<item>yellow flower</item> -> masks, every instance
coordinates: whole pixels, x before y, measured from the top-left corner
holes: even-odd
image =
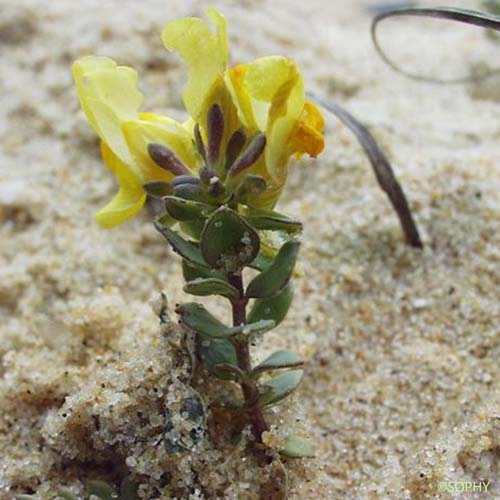
[[[174,21],[168,24],[163,31],[162,38],[167,49],[178,51],[189,67],[189,80],[183,94],[184,105],[196,121],[201,124],[214,100],[214,94],[223,95],[229,91],[231,99],[229,104],[219,102],[223,110],[231,117],[235,106],[239,123],[229,128],[229,132],[243,125],[250,137],[261,131],[267,138],[265,152],[258,162],[244,173],[254,173],[264,178],[268,186],[265,192],[255,197],[253,201],[254,205],[269,208],[275,205],[287,178],[289,158],[294,154],[298,156],[306,152],[315,158],[324,148],[324,120],[318,108],[311,102],[305,101],[303,80],[295,63],[287,58],[274,56],[258,59],[252,63],[239,65],[231,69],[227,69],[227,36],[225,18],[213,9],[209,9],[208,14],[217,29],[213,35],[206,23],[196,18],[187,18]]]
[[[202,19],[186,18],[169,23],[161,35],[167,49],[177,51],[189,66],[189,79],[183,93],[183,102],[192,119],[183,124],[152,113],[139,113],[144,98],[137,88],[137,73],[131,68],[119,66],[111,59],[93,56],[83,57],[73,64],[73,73],[81,106],[89,121],[101,139],[103,160],[117,178],[120,190],[113,200],[96,214],[96,220],[102,227],[112,227],[125,221],[137,213],[145,203],[146,195],[143,185],[155,181],[169,182],[179,174],[196,174],[205,162],[209,171],[217,173],[225,191],[235,193],[249,174],[263,178],[261,188],[245,197],[245,203],[252,207],[269,208],[274,207],[286,180],[290,157],[307,153],[314,157],[322,151],[324,122],[322,115],[314,104],[305,100],[303,81],[295,62],[283,57],[267,57],[229,69],[226,19],[214,9],[208,9],[208,15],[216,27],[215,34]]]
[[[127,220],[138,212],[145,203],[146,194],[142,186],[148,182],[158,180],[168,181],[173,178],[173,174],[155,164],[147,153],[147,146],[150,142],[167,144],[187,164],[195,165],[192,147],[192,134],[181,125],[173,120],[150,113],[139,114],[138,110],[143,101],[143,95],[136,89],[137,74],[133,69],[116,65],[110,58],[88,56],[77,60],[73,65],[73,73],[81,106],[89,121],[102,141],[102,157],[107,166],[116,176],[120,189],[114,199],[96,214],[96,221],[103,227],[112,227]]]

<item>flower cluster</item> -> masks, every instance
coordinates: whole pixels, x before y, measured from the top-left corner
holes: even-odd
[[[229,68],[226,20],[219,12],[210,8],[208,15],[215,26],[215,32],[200,18],[186,18],[173,21],[164,28],[162,39],[167,50],[176,50],[189,66],[189,79],[183,93],[183,102],[191,118],[184,123],[153,113],[139,111],[144,99],[137,87],[137,72],[131,68],[118,65],[109,58],[93,56],[82,57],[73,64],[73,73],[81,106],[91,124],[101,139],[102,156],[107,166],[115,175],[120,188],[118,194],[95,215],[99,226],[110,228],[126,221],[142,209],[148,193],[160,195],[180,192],[217,205],[233,202],[255,209],[270,209],[275,206],[286,180],[290,158],[306,153],[314,157],[322,151],[324,120],[316,106],[305,99],[303,80],[295,63],[286,57],[271,56]]]

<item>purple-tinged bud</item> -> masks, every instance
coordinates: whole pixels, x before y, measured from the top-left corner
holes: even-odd
[[[152,143],[148,145],[148,153],[155,164],[171,173],[175,176],[188,175],[191,173],[189,169],[177,155],[172,150],[161,144],[157,143]]]
[[[209,167],[205,166],[201,168],[199,172],[199,176],[201,180],[201,182],[207,185],[210,184],[210,180],[218,175],[216,171]]]
[[[194,135],[197,148],[205,163],[207,163],[207,159],[205,146],[201,134],[200,127],[198,123],[196,123],[194,127]]]
[[[213,104],[210,108],[208,113],[207,122],[208,148],[208,165],[211,166],[217,163],[219,158],[221,145],[224,132],[224,118],[222,108],[217,104]]]
[[[225,193],[225,189],[223,184],[218,177],[214,176],[216,177],[212,177],[209,183],[208,189],[208,193],[215,197],[219,197]]]
[[[196,185],[200,185],[200,180],[197,178],[190,175],[182,175],[173,179],[171,183],[172,187],[176,188],[177,187],[184,184]]]
[[[226,150],[226,156],[225,160],[226,170],[230,170],[229,169],[240,154],[242,150],[245,145],[247,138],[245,131],[243,129],[239,129],[234,132],[228,142]]]
[[[254,164],[259,158],[263,152],[265,148],[266,144],[266,137],[262,134],[258,134],[250,143],[248,146],[235,162],[234,162],[229,171],[229,176],[233,177],[237,175],[241,172]]]
[[[202,192],[202,188],[200,180],[201,179],[190,176],[180,176],[173,179],[172,184],[174,191],[175,196],[188,199],[196,199],[200,196]]]
[[[161,181],[151,181],[144,184],[143,187],[144,191],[149,195],[156,198],[162,198],[173,193],[173,188],[171,184]]]

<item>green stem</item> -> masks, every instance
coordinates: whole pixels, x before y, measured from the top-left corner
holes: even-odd
[[[259,391],[255,381],[248,378],[241,383],[242,390],[249,413],[252,426],[252,431],[257,442],[262,442],[262,433],[268,430],[269,428],[263,416],[262,409],[258,403]],[[238,326],[246,323],[246,307],[248,300],[244,298],[244,291],[242,278],[241,274],[230,274],[229,279],[230,283],[238,289],[240,293],[240,298],[232,301],[233,326]],[[237,352],[239,368],[246,374],[250,374],[252,368],[249,348],[249,344],[244,338],[235,342],[235,347]]]

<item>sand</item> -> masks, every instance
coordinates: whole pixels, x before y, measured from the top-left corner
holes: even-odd
[[[385,148],[406,191],[426,246],[423,251],[406,247],[397,221],[353,135],[333,118],[328,120],[326,152],[317,161],[305,160],[291,169],[289,186],[280,204],[281,210],[303,220],[305,227],[294,306],[286,321],[254,349],[256,361],[278,348],[297,350],[307,359],[305,379],[292,401],[269,412],[273,429],[267,440],[276,448],[288,431],[312,436],[316,457],[260,468],[244,446],[249,434],[231,446],[229,432],[239,422],[220,406],[239,393],[231,384],[191,378],[191,357],[174,320],[173,305],[183,300],[179,262],[152,227],[149,212],[116,229],[104,232],[94,224],[92,215],[115,191],[114,181],[101,165],[96,138],[78,108],[70,73],[70,62],[84,53],[100,53],[137,68],[147,108],[182,118],[180,98],[186,70],[175,56],[164,51],[158,36],[165,21],[184,15],[202,15],[205,1],[5,0],[0,6],[1,107],[0,145],[0,499],[10,499],[20,492],[51,500],[62,487],[79,494],[86,481],[100,478],[116,485],[125,476],[139,481],[141,498],[282,498],[286,493],[278,482],[287,474],[289,499],[367,499],[500,498],[500,327],[500,197],[500,108],[497,83],[440,87],[412,82],[394,73],[378,59],[369,41],[367,2],[344,0],[213,1],[228,16],[233,63],[275,53],[292,56],[301,65],[308,87],[347,107],[367,124]],[[165,421],[164,406],[177,409],[183,400],[200,394],[209,408],[206,436],[189,452],[169,454],[161,442]],[[490,481],[488,492],[454,494],[438,490],[442,481]],[[173,423],[185,433],[193,423],[183,418]],[[422,53],[432,59],[433,43],[421,42]],[[169,303],[160,320],[161,291]]]

